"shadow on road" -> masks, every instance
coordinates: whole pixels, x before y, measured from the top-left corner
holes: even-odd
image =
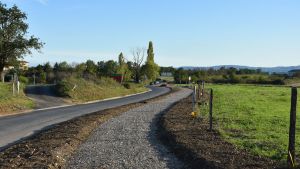
[[[26,87],[25,92],[26,96],[30,98],[34,101],[36,105],[35,106],[36,109],[46,108],[55,106],[59,106],[67,104],[63,98],[58,96],[56,93],[55,89],[55,85],[31,85]]]

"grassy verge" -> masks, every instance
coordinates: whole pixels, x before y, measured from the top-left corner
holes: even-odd
[[[12,85],[7,83],[0,83],[0,115],[3,115],[8,114],[12,112],[28,109],[32,108],[34,105],[33,101],[32,101],[26,97],[23,91],[24,86],[21,85],[21,87],[20,94],[18,95],[13,96],[12,89]]]
[[[276,160],[286,161],[287,155],[288,138],[289,124],[290,100],[290,88],[285,87],[244,85],[209,85],[207,86],[214,89],[214,120],[217,124],[220,132],[225,139],[239,147],[246,149],[254,154],[269,157]],[[296,136],[296,149],[300,150],[300,123],[297,123]],[[297,121],[300,122],[300,115],[298,112],[297,117]],[[296,151],[298,159],[300,155],[300,151]],[[298,111],[300,107],[298,103]]]
[[[73,102],[84,102],[88,101],[104,99],[113,97],[122,96],[146,91],[149,89],[145,88],[142,84],[137,84],[129,83],[123,86],[114,80],[109,78],[105,78],[94,80],[88,80],[80,78],[71,77],[66,79],[62,81],[57,85],[57,89],[60,95],[67,96],[71,98]]]

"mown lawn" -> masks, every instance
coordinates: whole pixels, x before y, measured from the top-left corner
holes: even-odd
[[[269,87],[250,85],[207,85],[214,89],[214,110],[213,114],[217,129],[219,130],[222,136],[230,142],[238,146],[246,149],[255,154],[269,157],[278,160],[286,160],[288,141],[289,122],[290,104],[290,88],[284,87]],[[296,153],[299,158],[300,155],[300,112],[299,114],[300,106],[298,103],[297,123],[296,140]]]
[[[1,83],[0,81],[0,115],[8,114],[15,111],[18,111],[32,108],[34,105],[34,103],[24,95],[22,88],[19,95],[17,95],[13,96],[12,91],[12,85],[9,83]]]

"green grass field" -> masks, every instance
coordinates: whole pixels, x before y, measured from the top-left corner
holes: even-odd
[[[1,83],[0,81],[0,115],[8,114],[15,111],[18,111],[32,108],[34,105],[34,103],[24,95],[23,90],[21,90],[19,95],[13,96],[12,91],[12,85],[7,83]]]
[[[286,160],[288,140],[289,123],[290,103],[290,88],[269,86],[269,87],[250,85],[210,85],[206,86],[214,89],[214,120],[222,136],[230,142],[238,146],[246,149],[255,154],[265,156],[277,160]],[[296,145],[296,149],[300,150],[300,114],[298,110],[297,118]],[[300,157],[300,151],[296,151],[297,156]],[[300,111],[300,106],[298,103],[298,109]]]

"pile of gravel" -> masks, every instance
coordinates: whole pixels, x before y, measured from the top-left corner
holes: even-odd
[[[159,114],[181,99],[186,97],[192,93],[189,89],[183,89],[179,91],[171,94],[165,98],[128,111],[119,116],[108,121],[96,129],[87,140],[70,159],[67,164],[67,168],[115,168],[182,168],[182,163],[159,142],[156,137],[156,132],[157,128],[156,124]]]

